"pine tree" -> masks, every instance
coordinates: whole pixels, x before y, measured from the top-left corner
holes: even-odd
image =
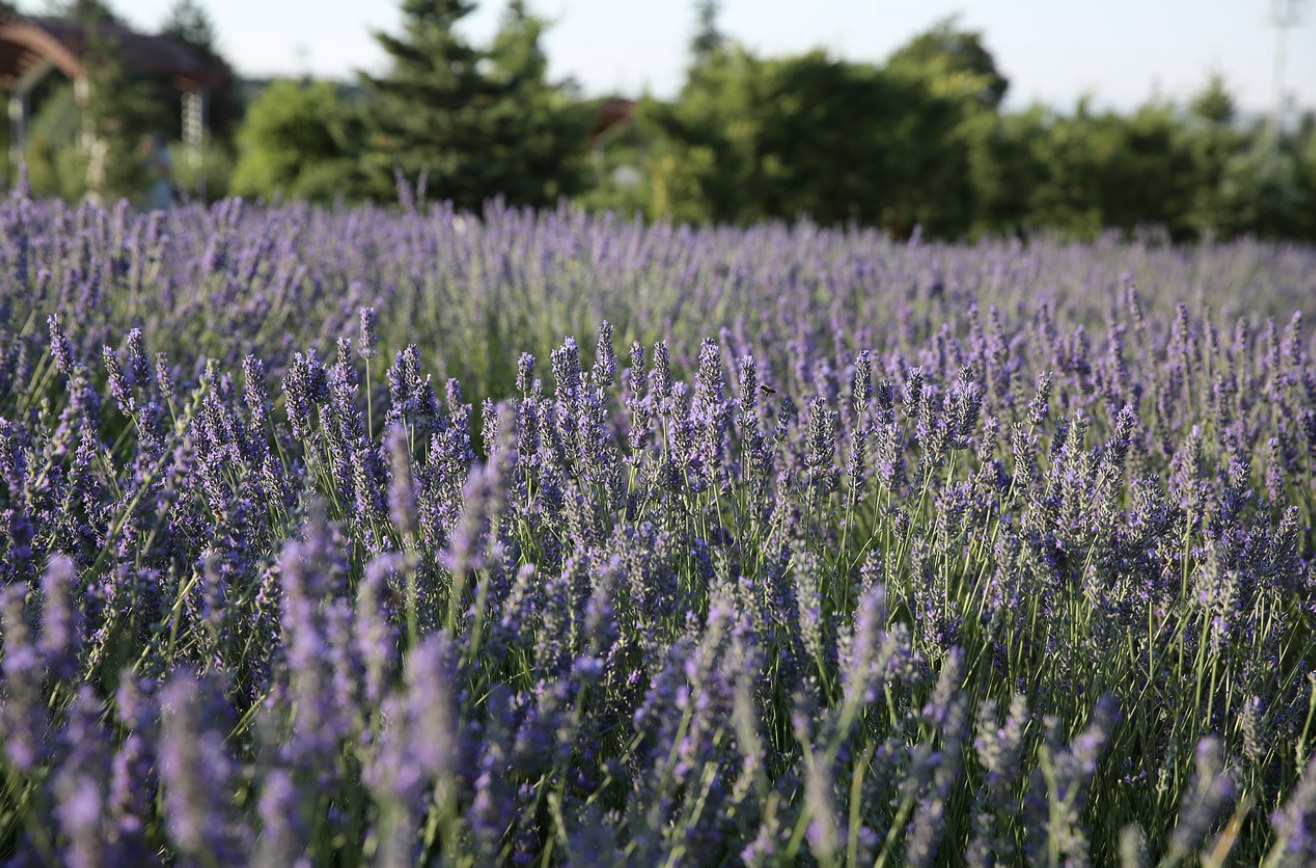
[[[210,66],[213,73],[217,73],[217,85],[210,89],[206,111],[209,136],[215,141],[229,143],[233,129],[233,121],[243,113],[233,86],[234,77],[231,66],[220,50],[217,30],[209,13],[199,0],[174,0],[161,25],[161,33],[188,47],[201,60]]]
[[[212,20],[205,8],[194,0],[176,0],[169,10],[161,28],[162,33],[190,47],[207,60],[218,60],[217,43],[217,34]]]
[[[523,2],[510,2],[500,31],[489,49],[475,48],[455,30],[457,23],[476,9],[468,0],[403,0],[404,29],[400,37],[376,32],[376,39],[393,60],[390,73],[380,77],[361,75],[370,95],[371,149],[368,159],[379,193],[391,186],[394,169],[400,169],[413,184],[424,174],[431,195],[452,200],[460,207],[476,209],[487,199],[502,194],[510,204],[546,205],[581,188],[584,177],[584,149],[588,121],[562,88],[547,82],[546,60],[539,42],[545,23],[526,12]]]
[[[718,51],[725,47],[726,39],[718,24],[721,7],[720,0],[698,0],[696,6],[697,28],[690,45],[691,51],[695,65],[704,64]]]
[[[1226,126],[1233,122],[1237,114],[1235,101],[1222,75],[1218,72],[1213,72],[1209,77],[1204,87],[1191,97],[1189,104],[1189,109],[1192,115],[1202,119],[1213,125]]]
[[[122,197],[135,198],[146,188],[148,179],[146,137],[159,130],[162,119],[161,107],[154,98],[149,83],[132,75],[121,59],[117,40],[102,33],[96,22],[87,22],[86,49],[83,61],[88,83],[88,97],[83,108],[85,123],[92,134],[91,163],[88,174],[88,191],[106,202]]]
[[[123,20],[107,0],[49,0],[48,5],[49,13],[54,17],[72,21],[77,21],[89,24],[99,22],[122,25]]]

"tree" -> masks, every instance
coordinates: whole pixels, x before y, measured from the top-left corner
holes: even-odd
[[[728,208],[726,196],[710,210],[712,219],[754,220],[764,216],[792,217],[804,213],[825,224],[854,220],[877,224],[898,236],[906,236],[918,224],[928,235],[954,237],[968,232],[977,218],[976,192],[972,182],[972,138],[991,123],[1007,85],[978,34],[957,30],[951,18],[899,49],[883,67],[832,59],[820,52],[762,62],[744,53],[720,51],[702,63],[697,55],[679,105],[665,126],[671,138],[689,137],[701,128],[705,163],[716,168],[699,176],[697,186],[707,195],[727,186],[717,175],[736,149],[717,145],[710,131],[721,128],[756,169],[732,176],[733,194],[752,198]],[[684,105],[693,100],[693,106],[704,105],[702,119]]]
[[[1034,105],[1023,112],[985,115],[970,124],[970,181],[975,199],[974,233],[981,235],[1018,235],[1033,226],[1034,190],[1047,179],[1047,164],[1037,152],[1036,143],[1049,134],[1053,113]]]
[[[500,101],[497,114],[504,125],[503,139],[512,143],[503,168],[504,185],[496,191],[516,204],[552,205],[560,198],[574,195],[585,188],[588,176],[586,156],[587,135],[595,117],[591,109],[579,99],[573,83],[553,84],[548,81],[548,59],[542,48],[542,35],[548,23],[528,13],[522,0],[510,1],[489,53],[491,79],[509,88],[509,94]]]
[[[1213,73],[1202,88],[1191,97],[1188,105],[1189,113],[1181,127],[1196,168],[1195,193],[1188,218],[1196,232],[1210,231],[1217,234],[1228,234],[1235,220],[1228,210],[1232,207],[1223,197],[1226,173],[1235,157],[1246,148],[1246,134],[1235,128],[1236,108],[1235,100],[1219,73]]]
[[[176,0],[169,10],[161,28],[161,33],[186,45],[208,60],[215,61],[220,59],[217,49],[218,38],[213,22],[205,9],[195,0]]]
[[[99,21],[89,20],[86,26],[86,48],[83,61],[88,86],[86,100],[82,107],[84,125],[91,133],[88,158],[87,191],[104,200],[139,197],[148,185],[147,138],[162,127],[163,107],[157,99],[149,82],[131,74],[122,61],[116,39],[103,33]]]
[[[959,29],[957,16],[952,16],[941,21],[894,52],[887,60],[886,69],[893,74],[924,79],[932,84],[941,95],[970,97],[986,108],[998,109],[1010,84],[999,71],[992,55],[983,44],[981,33]]]
[[[1305,207],[1301,208],[1299,237],[1310,243],[1316,242],[1316,113],[1308,112],[1303,115],[1294,142],[1295,148],[1299,156],[1299,167],[1300,194]]]
[[[456,31],[456,24],[474,10],[475,4],[461,0],[403,0],[403,34],[373,34],[392,60],[391,72],[379,77],[360,75],[371,97],[369,164],[378,193],[391,189],[394,169],[400,169],[411,180],[425,174],[429,190],[439,197],[453,200],[459,207],[477,208],[488,198],[501,194],[512,204],[547,205],[584,187],[585,173],[584,151],[589,119],[575,106],[564,88],[546,81],[547,62],[539,42],[545,23],[527,12],[522,2],[509,3],[499,32],[490,48],[475,48]]]
[[[1177,241],[1194,235],[1190,214],[1198,181],[1198,169],[1183,130],[1183,124],[1171,105],[1150,101],[1128,116],[1108,115],[1104,122],[1112,127],[1116,146],[1106,155],[1099,187],[1100,207],[1104,226],[1130,231],[1147,224],[1162,227]]]
[[[925,75],[895,74],[874,65],[837,60],[820,51],[777,59],[761,59],[740,46],[730,44],[703,56],[694,50],[679,100],[669,104],[650,99],[641,103],[637,117],[653,144],[648,167],[651,192],[650,211],[680,220],[747,223],[765,219],[807,216],[825,225],[853,221],[879,225],[896,235],[908,235],[916,224],[932,235],[951,236],[967,232],[974,218],[968,147],[959,127],[970,113],[962,95],[940,92]]]
[[[1205,86],[1190,99],[1189,107],[1191,114],[1212,124],[1225,125],[1231,124],[1236,115],[1236,107],[1233,95],[1229,92],[1222,76],[1217,72],[1212,72]]]
[[[363,187],[355,155],[361,143],[351,108],[340,98],[333,84],[323,82],[305,84],[284,80],[272,82],[251,105],[237,136],[241,154],[231,181],[231,191],[237,195],[273,197],[279,195],[330,202],[339,193],[351,197]]]
[[[697,0],[696,11],[698,24],[696,32],[691,42],[691,55],[696,66],[709,60],[713,55],[724,47],[726,42],[725,36],[717,25],[721,5],[719,0]]]
[[[242,113],[232,83],[234,79],[230,65],[220,51],[217,31],[209,14],[198,0],[175,0],[161,25],[161,33],[187,46],[201,59],[221,71],[218,86],[209,92],[206,108],[208,134],[226,147],[230,144],[234,122]],[[179,135],[182,131],[180,125],[175,128]]]
[[[106,0],[50,0],[48,7],[52,17],[87,23],[97,22],[123,25],[123,20]]]
[[[107,0],[49,0],[49,15],[82,24],[84,35],[83,63],[87,86],[86,96],[81,105],[81,132],[90,134],[82,143],[66,148],[57,158],[62,189],[67,193],[80,189],[106,201],[123,197],[134,199],[142,195],[148,180],[148,157],[144,139],[160,128],[165,118],[151,82],[130,72],[123,62],[112,28],[124,26],[124,22]]]
[[[1316,203],[1303,197],[1302,167],[1294,151],[1295,141],[1274,136],[1269,130],[1259,129],[1254,132],[1246,148],[1230,158],[1222,174],[1219,193],[1220,201],[1219,226],[1225,236],[1248,234],[1270,239],[1298,238]]]

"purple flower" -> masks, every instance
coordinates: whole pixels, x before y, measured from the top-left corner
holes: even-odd
[[[290,774],[282,769],[275,769],[267,773],[262,783],[257,812],[261,821],[261,831],[252,865],[258,868],[310,868],[311,863],[306,853],[309,837],[302,806],[302,798]]]
[[[592,372],[594,385],[600,388],[607,388],[614,384],[616,375],[617,361],[613,345],[614,328],[605,320],[600,323],[598,330],[598,340],[595,365]]]
[[[75,366],[74,355],[72,346],[62,329],[59,316],[53,313],[46,319],[50,335],[50,353],[57,369],[61,374],[72,376]]]
[[[376,315],[373,307],[364,307],[359,309],[359,332],[358,351],[361,357],[368,361],[378,355],[377,345],[378,341],[376,330]]]
[[[1232,775],[1225,770],[1222,744],[1215,738],[1209,737],[1199,742],[1195,754],[1195,772],[1181,806],[1177,824],[1170,836],[1169,847],[1171,858],[1184,859],[1193,857],[1221,812],[1233,798],[1235,785]]]
[[[142,332],[140,328],[133,328],[127,334],[125,347],[126,359],[126,376],[130,386],[145,387],[149,386],[151,379],[151,365],[144,350]]]
[[[251,845],[243,829],[231,815],[235,766],[225,747],[225,733],[213,727],[216,720],[207,710],[211,698],[203,694],[203,686],[194,676],[180,671],[161,692],[162,724],[159,757],[159,772],[164,795],[164,822],[171,839],[181,852],[195,859],[222,865],[243,865]]]
[[[6,756],[19,772],[29,771],[43,761],[46,750],[46,713],[42,698],[42,684],[45,668],[41,651],[33,641],[25,610],[26,588],[22,585],[11,585],[0,591],[0,624],[5,635],[4,655],[0,670],[4,675],[5,697],[0,706],[0,719],[4,722]]]
[[[1316,759],[1309,761],[1299,782],[1282,806],[1270,815],[1270,823],[1278,837],[1274,849],[1279,855],[1279,864],[1286,867],[1316,864]]]
[[[77,570],[72,560],[64,555],[54,557],[42,575],[41,584],[43,605],[42,628],[38,649],[50,674],[62,682],[73,682],[78,672],[78,657],[82,642],[82,614],[75,604],[75,593],[78,588]]]

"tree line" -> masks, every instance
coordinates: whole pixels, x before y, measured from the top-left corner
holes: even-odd
[[[671,101],[648,96],[623,104],[622,121],[601,129],[600,113],[607,100],[583,98],[571,82],[551,81],[542,40],[547,24],[518,0],[507,2],[497,34],[484,45],[464,37],[460,24],[477,6],[470,0],[402,0],[402,30],[373,34],[389,58],[386,72],[345,84],[320,81],[273,81],[246,105],[243,120],[198,156],[178,161],[178,185],[193,195],[304,198],[325,203],[425,197],[476,209],[494,195],[513,205],[550,206],[566,198],[584,207],[688,222],[744,224],[773,219],[876,225],[900,237],[916,231],[943,239],[1048,232],[1087,238],[1107,229],[1162,232],[1175,241],[1248,235],[1316,242],[1316,118],[1310,112],[1288,129],[1264,120],[1243,123],[1224,79],[1213,74],[1185,105],[1154,98],[1130,113],[1096,108],[1085,98],[1070,113],[1038,105],[1015,111],[1003,107],[1009,85],[980,34],[949,18],[918,35],[880,63],[839,59],[822,51],[776,57],[758,55],[719,30],[717,0],[700,0],[682,88]],[[170,32],[215,57],[213,33],[195,0],[178,0]],[[77,0],[78,4],[104,7],[104,0]]]

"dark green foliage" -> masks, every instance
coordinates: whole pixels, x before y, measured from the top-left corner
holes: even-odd
[[[212,60],[218,59],[217,44],[217,36],[213,22],[204,7],[194,0],[176,0],[169,10],[167,17],[161,28],[161,33],[187,45],[203,57]]]
[[[957,29],[957,18],[953,16],[939,22],[929,30],[918,35],[888,58],[886,68],[892,73],[923,79],[933,83],[941,92],[970,97],[985,106],[993,109],[999,107],[1010,82],[998,71],[994,58],[984,45],[981,33]]]
[[[1007,87],[977,34],[957,33],[947,21],[898,52],[886,68],[834,59],[819,51],[796,57],[763,60],[742,47],[726,45],[715,25],[715,7],[701,6],[701,29],[692,44],[692,62],[680,98],[670,105],[647,99],[638,111],[641,128],[653,141],[649,162],[650,214],[670,214],[681,220],[749,223],[764,219],[807,215],[825,225],[857,220],[905,236],[918,224],[933,235],[963,235],[974,225],[976,191],[971,183],[971,131],[977,117],[995,106]]]
[[[355,111],[328,82],[305,84],[284,80],[272,82],[251,107],[238,137],[241,154],[232,179],[232,190],[241,196],[282,195],[327,202],[340,195],[350,196],[364,185],[354,154],[363,136]]]
[[[103,0],[51,0],[48,4],[51,15],[58,18],[84,22],[102,22],[122,24],[123,20],[114,10],[111,4]]]
[[[1008,84],[979,33],[962,29],[953,18],[940,22],[893,53],[882,66],[838,60],[821,53],[766,59],[728,42],[716,26],[716,4],[702,3],[684,88],[675,102],[642,101],[635,130],[624,143],[626,161],[642,171],[642,183],[627,189],[605,177],[585,204],[696,222],[746,223],[807,215],[824,225],[856,221],[905,237],[915,230],[941,238],[1045,231],[1085,239],[1112,228],[1128,234],[1156,225],[1176,241],[1214,236],[1316,239],[1316,132],[1311,125],[1278,136],[1268,126],[1243,127],[1237,123],[1234,101],[1221,77],[1214,74],[1184,108],[1153,100],[1131,113],[1095,110],[1085,98],[1072,114],[1036,106],[1017,112],[1000,109]],[[621,162],[604,152],[598,164],[613,167]]]
[[[976,143],[975,181],[983,195],[979,231],[1051,229],[1085,237],[1110,227],[1129,231],[1151,224],[1163,226],[1176,238],[1193,234],[1197,167],[1190,147],[1169,107],[1151,105],[1126,118],[1109,112],[1095,115],[1082,106],[1072,118],[1037,108],[1021,114],[996,118]]]
[[[1298,141],[1299,148],[1298,163],[1300,196],[1303,206],[1299,214],[1300,227],[1298,237],[1308,239],[1316,239],[1316,115],[1307,114],[1303,129]]]
[[[39,191],[77,198],[87,193],[106,201],[139,198],[149,181],[147,138],[168,124],[172,117],[158,98],[158,82],[131,72],[126,65],[116,38],[106,25],[124,27],[124,21],[106,0],[66,0],[48,3],[48,15],[79,23],[85,28],[82,58],[88,88],[85,99],[75,103],[72,89],[53,76],[46,87],[38,116],[28,148]],[[11,11],[0,8],[0,18]]]
[[[720,0],[699,0],[696,11],[698,24],[696,32],[691,42],[691,51],[696,64],[705,62],[724,46],[726,41],[725,36],[718,27],[717,20],[720,10]]]
[[[233,83],[237,78],[228,61],[219,49],[219,37],[212,18],[205,7],[197,0],[175,0],[161,25],[160,32],[184,45],[219,74],[216,85],[207,91],[207,139],[220,143],[222,149],[226,151],[231,148],[236,121],[241,117],[242,112]],[[171,127],[171,136],[182,137],[181,116],[175,113],[177,127]]]
[[[1192,97],[1189,103],[1189,109],[1192,114],[1214,125],[1224,126],[1229,124],[1236,116],[1236,108],[1233,97],[1228,91],[1223,78],[1219,73],[1213,73],[1209,78],[1204,88]]]
[[[88,149],[87,191],[108,201],[123,198],[136,199],[149,184],[148,137],[160,129],[166,120],[167,107],[157,99],[151,82],[129,72],[113,38],[98,30],[93,21],[89,21],[86,39],[88,48],[83,60],[88,82],[88,98],[81,108],[83,125],[92,133],[92,141]]]
[[[820,52],[779,60],[761,60],[739,47],[718,51],[693,70],[678,102],[668,106],[649,99],[641,104],[639,118],[657,142],[651,168],[652,212],[670,212],[681,219],[742,223],[805,214],[826,225],[850,220],[881,225],[900,234],[920,222],[948,235],[966,230],[967,151],[954,132],[963,117],[955,101],[935,95],[923,82],[890,75],[874,66],[835,60]]]
[[[547,205],[583,189],[585,140],[590,118],[575,107],[565,90],[547,81],[547,61],[539,42],[545,23],[527,12],[522,2],[510,2],[498,34],[489,48],[475,48],[454,29],[458,22],[473,11],[476,5],[462,0],[406,0],[402,5],[404,23],[402,35],[374,34],[391,59],[392,69],[384,76],[361,75],[371,98],[368,164],[377,194],[391,190],[398,168],[414,184],[422,175],[432,196],[476,209],[488,198],[501,193],[512,204]]]
[[[1251,136],[1246,147],[1233,154],[1225,164],[1219,187],[1220,207],[1217,215],[1222,233],[1226,235],[1254,234],[1267,238],[1300,238],[1305,215],[1308,219],[1316,207],[1308,186],[1305,200],[1301,183],[1298,149],[1302,143],[1273,135]],[[1311,148],[1309,134],[1307,148]]]

